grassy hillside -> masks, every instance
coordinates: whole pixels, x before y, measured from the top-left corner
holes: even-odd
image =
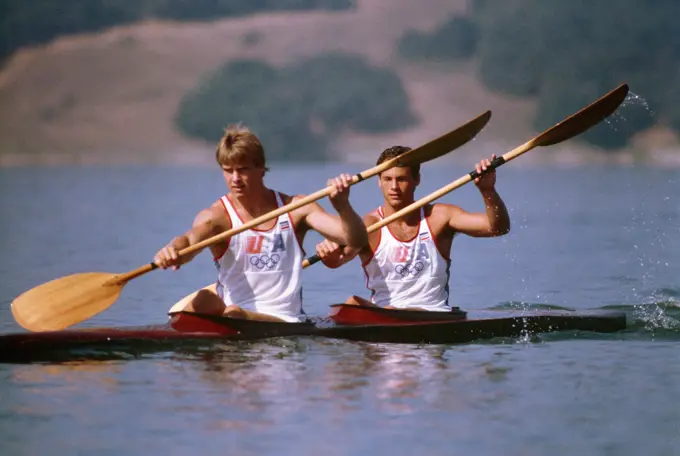
[[[102,33],[63,37],[46,45],[19,51],[0,70],[0,165],[35,163],[136,162],[213,163],[213,144],[190,140],[177,131],[173,122],[181,97],[195,86],[205,74],[218,68],[228,59],[244,58],[261,59],[273,65],[285,65],[323,52],[336,51],[359,53],[375,64],[393,67],[401,77],[419,124],[396,133],[362,134],[347,130],[338,135],[329,151],[340,160],[373,161],[373,152],[394,144],[418,145],[433,138],[488,109],[493,109],[493,120],[473,144],[455,155],[468,162],[493,152],[502,153],[525,142],[537,133],[531,125],[536,102],[488,92],[476,78],[475,61],[459,64],[409,63],[398,56],[396,44],[406,29],[433,30],[451,14],[465,11],[466,0],[374,0],[358,2],[356,10],[333,12],[283,12],[205,23],[178,23],[154,21],[111,29]],[[596,150],[571,141],[556,154],[530,154],[521,162],[566,161],[604,159]],[[617,154],[617,160],[631,161],[651,143],[655,144],[655,160],[667,160],[662,149],[676,147],[676,136],[646,132],[628,154]]]

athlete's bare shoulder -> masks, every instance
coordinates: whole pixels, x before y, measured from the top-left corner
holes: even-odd
[[[285,205],[289,204],[294,201],[301,199],[305,195],[296,195],[292,196],[284,193],[282,192],[277,192],[279,193],[284,204]]]
[[[368,233],[369,243],[365,246],[359,251],[363,256],[368,255],[368,257],[363,257],[362,261],[371,256],[374,249],[376,248],[380,238],[380,230],[376,230]],[[374,209],[373,211],[366,213],[363,217],[363,222],[367,228],[376,223],[380,222],[380,216],[377,209]]]
[[[299,201],[308,195],[303,194],[289,195],[281,193],[281,195],[284,205],[287,205]],[[312,202],[314,203],[307,204],[295,210],[302,213],[306,213],[310,212],[315,209],[320,207],[317,202]]]
[[[461,210],[460,207],[452,204],[442,203],[435,203],[426,207],[425,212],[430,227],[438,233],[449,229],[449,221]]]
[[[379,222],[380,218],[380,216],[377,209],[375,209],[365,214],[363,217],[364,224],[368,227],[373,224]]]
[[[218,199],[209,207],[199,211],[194,220],[194,226],[205,224],[212,224],[220,227],[224,229],[231,229],[231,221],[227,211],[221,199]]]
[[[430,211],[432,215],[437,216],[449,216],[459,211],[460,211],[460,207],[456,205],[452,204],[444,203],[437,203],[428,205]],[[427,208],[426,211],[427,214]]]
[[[306,223],[307,216],[313,212],[318,211],[324,211],[321,205],[316,202],[306,204],[290,212],[294,224],[305,229],[309,228]],[[283,203],[286,205],[299,201],[307,196],[303,194],[289,195],[280,192]]]

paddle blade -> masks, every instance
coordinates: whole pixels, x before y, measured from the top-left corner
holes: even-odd
[[[22,294],[12,302],[11,309],[14,317],[18,324],[30,331],[43,331],[60,330],[81,322],[105,310],[113,304],[119,296],[123,286],[119,284],[107,284],[116,274],[93,272],[76,274],[53,280],[36,287]]]
[[[628,84],[623,84],[594,102],[557,124],[534,139],[533,146],[547,146],[556,144],[585,132],[615,112],[627,96],[629,89]]]
[[[486,125],[491,117],[491,110],[486,112],[458,128],[427,143],[399,156],[396,160],[397,166],[410,166],[411,164],[424,163],[442,156],[462,146],[474,138]]]

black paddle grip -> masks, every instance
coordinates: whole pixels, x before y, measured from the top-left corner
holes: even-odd
[[[485,173],[498,167],[502,165],[506,162],[505,158],[502,156],[498,157],[497,157],[493,160],[491,162],[489,166],[485,172],[479,173],[475,170],[469,173],[470,176],[473,180]]]
[[[151,267],[151,270],[154,270],[158,268],[158,265],[154,262],[150,262],[152,263],[149,263]]]
[[[321,261],[320,255],[316,254],[307,259],[307,262],[308,260],[310,266],[320,261]]]

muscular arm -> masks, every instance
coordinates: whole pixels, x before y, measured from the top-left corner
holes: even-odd
[[[449,227],[455,231],[463,233],[473,237],[494,237],[506,234],[510,231],[510,218],[506,207],[500,195],[493,189],[486,189],[481,192],[486,208],[486,212],[472,213],[468,212],[456,206],[449,206]]]
[[[318,232],[326,238],[338,244],[353,247],[360,247],[366,244],[368,240],[365,226],[361,218],[349,204],[339,212],[339,215],[334,215],[327,213],[318,203],[313,203],[305,206],[304,223],[310,228]]]
[[[166,267],[170,265],[178,266],[189,262],[205,249],[201,249],[178,258],[177,253],[179,251],[225,231],[231,228],[231,223],[219,201],[210,207],[199,212],[196,216],[193,222],[192,228],[183,234],[178,236],[173,239],[162,249],[156,254],[155,261],[159,266],[163,267],[164,262]]]
[[[340,246],[336,243],[330,243],[326,240],[317,246],[317,251],[323,262],[326,266],[333,269],[341,266],[353,260],[358,255],[370,255],[373,249],[377,248],[377,244],[379,237],[379,232],[368,233],[368,241],[363,247],[349,246]],[[363,217],[363,222],[366,227],[370,227],[372,224],[377,223],[379,219],[373,211]]]

